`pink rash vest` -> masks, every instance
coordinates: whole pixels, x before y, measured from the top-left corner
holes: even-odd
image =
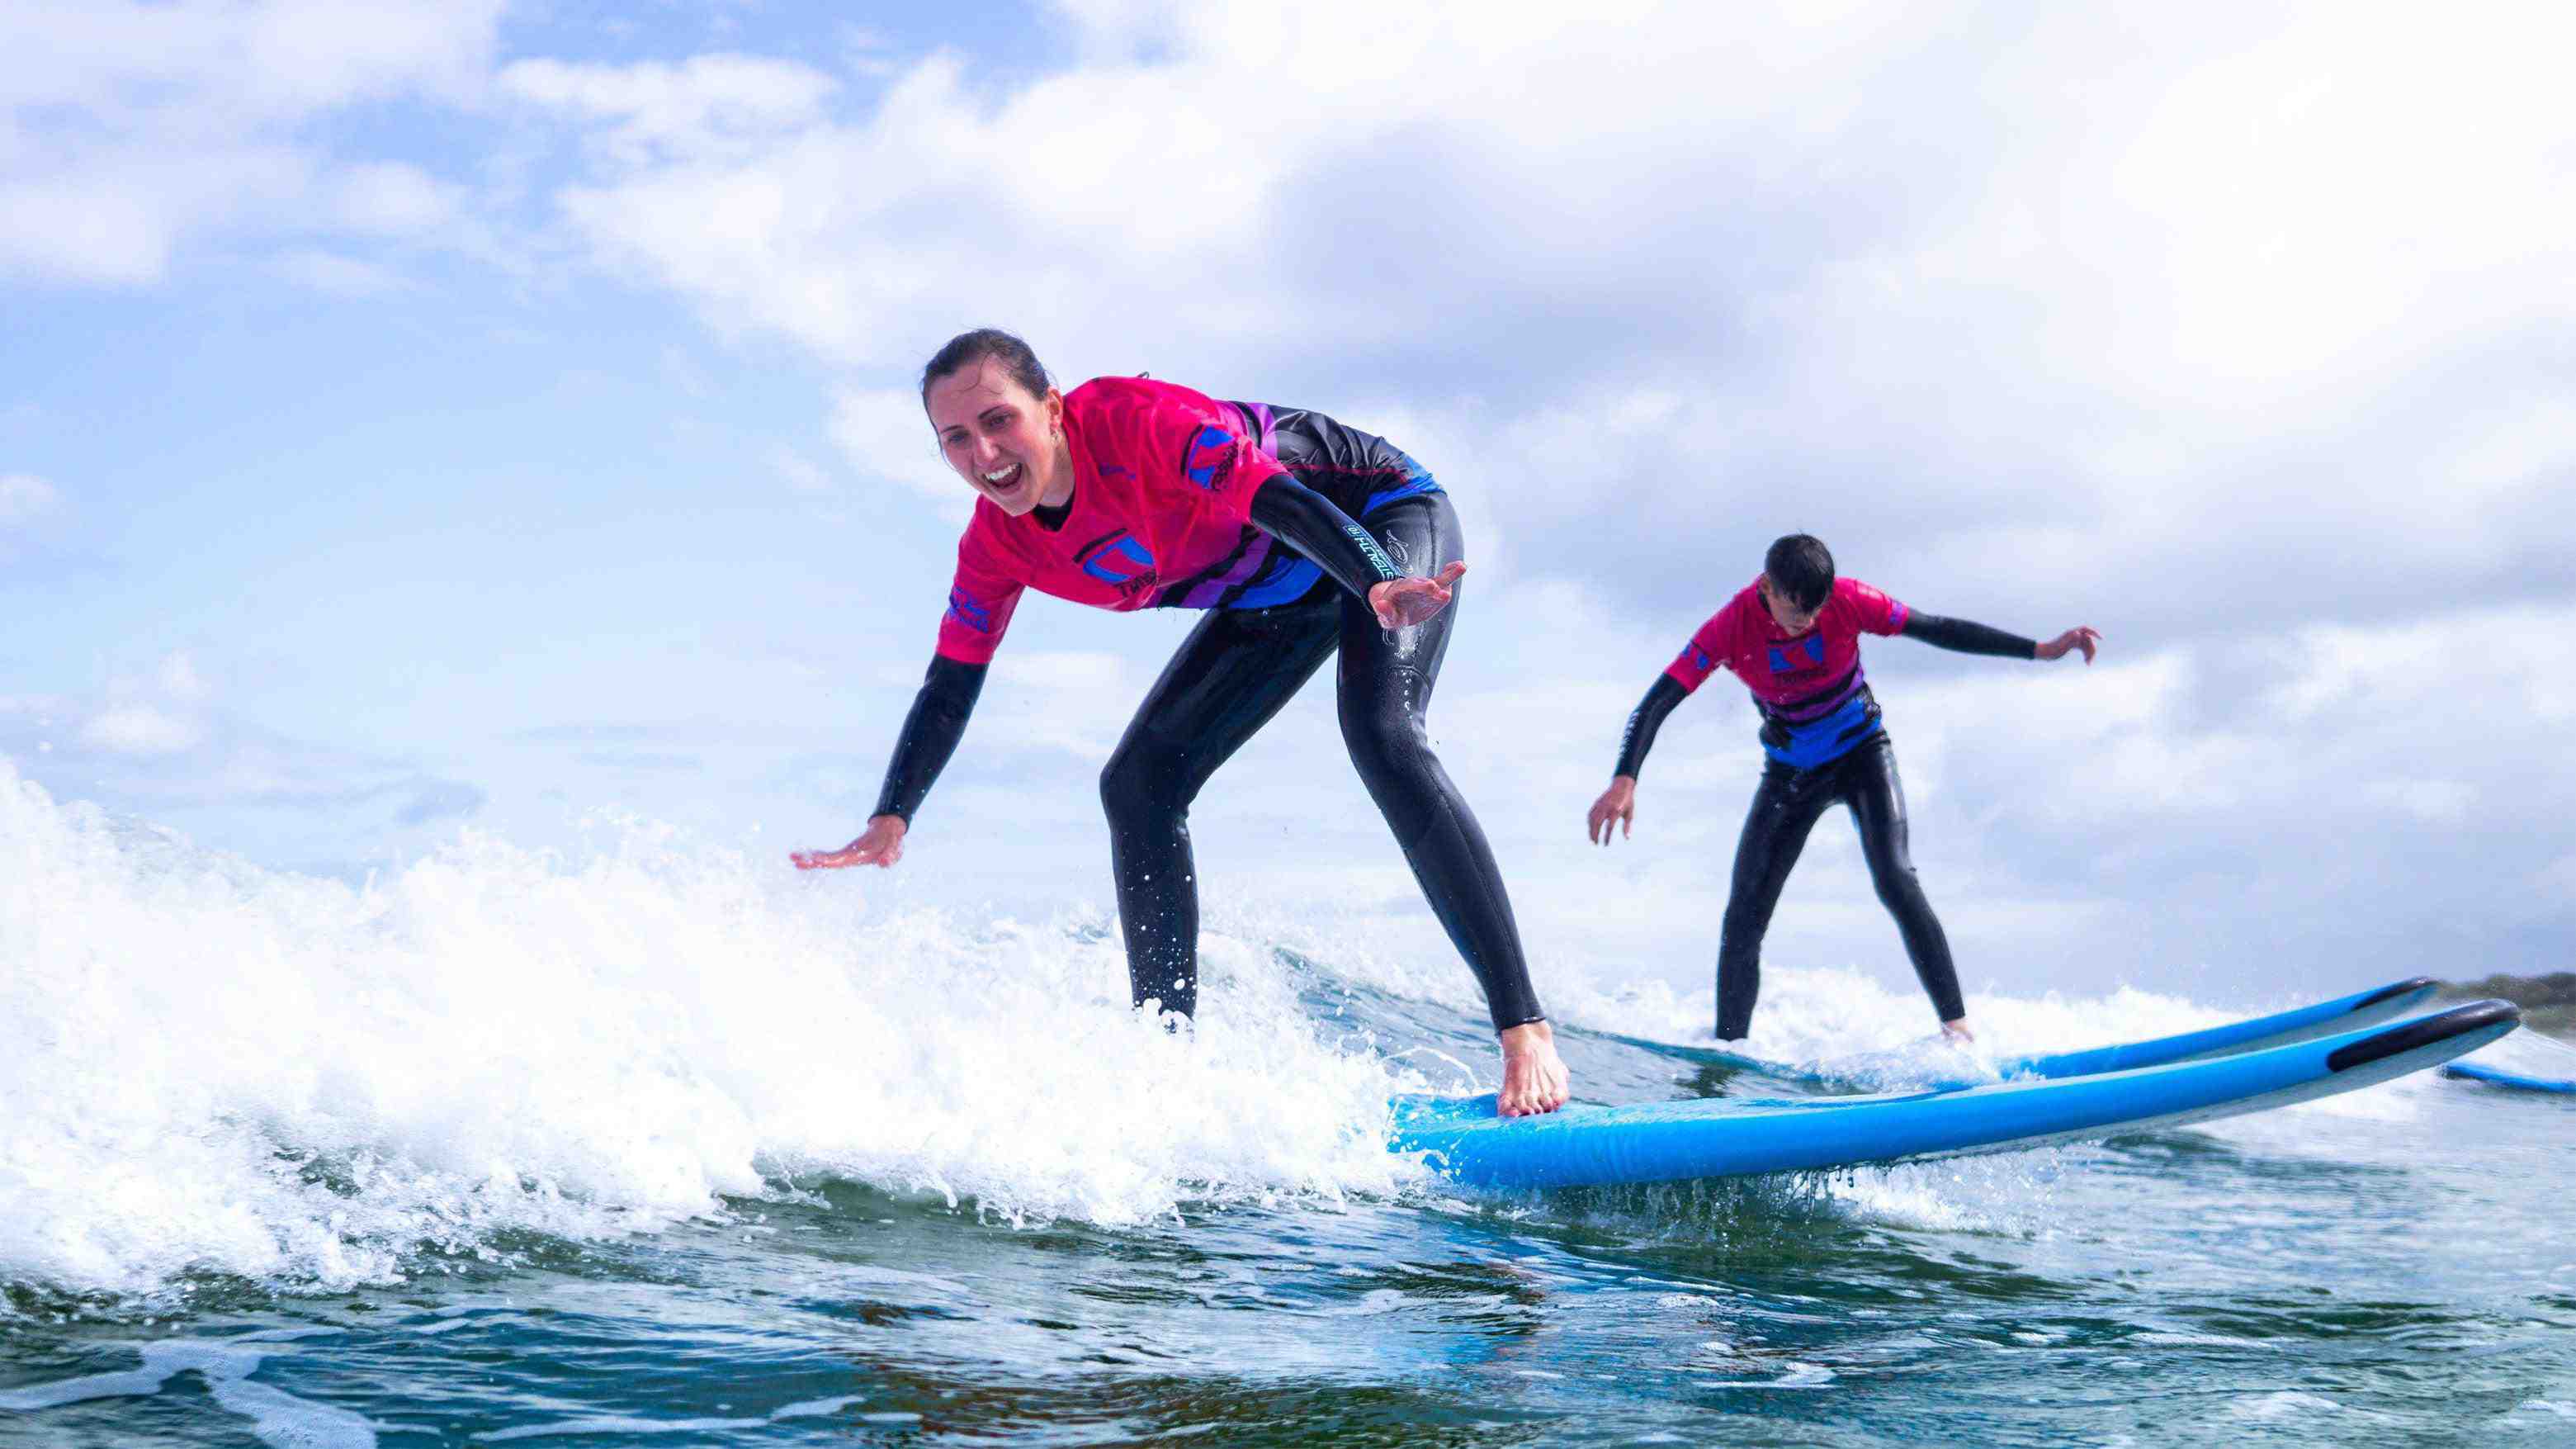
[[[1828,763],[1879,732],[1879,712],[1866,684],[1859,653],[1860,634],[1896,635],[1909,617],[1908,606],[1858,579],[1836,578],[1831,595],[1808,631],[1793,638],[1782,631],[1761,598],[1758,577],[1705,622],[1664,673],[1688,692],[1695,691],[1719,666],[1727,667],[1746,685],[1765,720],[1763,743],[1769,757],[1802,770]]]
[[[1246,417],[1234,407],[1178,384],[1117,376],[1087,382],[1065,395],[1064,424],[1075,472],[1075,490],[1064,526],[1050,530],[1033,515],[1014,517],[982,498],[961,541],[948,607],[938,629],[938,655],[979,666],[991,661],[1023,591],[1029,588],[1092,607],[1123,611],[1152,607],[1251,607],[1293,599],[1321,576],[1315,565],[1250,523],[1251,499],[1264,482],[1288,472],[1250,433]]]

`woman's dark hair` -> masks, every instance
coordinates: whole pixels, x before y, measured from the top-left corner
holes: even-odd
[[[1043,397],[1053,383],[1029,345],[1018,336],[994,328],[980,328],[957,335],[937,351],[924,368],[919,390],[926,410],[928,389],[934,381],[990,358],[1001,362],[1009,376],[1036,397]]]
[[[1776,590],[1803,612],[1821,608],[1831,594],[1836,575],[1834,560],[1821,540],[1807,534],[1793,534],[1776,539],[1765,555],[1764,571]]]

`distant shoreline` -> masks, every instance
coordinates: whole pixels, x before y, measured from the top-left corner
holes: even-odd
[[[2444,983],[2443,994],[2464,999],[2502,998],[2522,1007],[2525,1024],[2535,1030],[2559,1037],[2576,1037],[2576,972],[2563,971],[2533,976],[2497,974],[2472,981]]]

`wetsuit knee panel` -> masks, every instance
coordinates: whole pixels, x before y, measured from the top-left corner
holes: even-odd
[[[1341,734],[1354,764],[1365,773],[1400,771],[1421,772],[1436,765],[1423,723],[1398,701],[1385,699],[1374,708],[1345,709],[1340,716]]]
[[[1765,934],[1776,903],[1773,899],[1742,902],[1731,901],[1721,914],[1721,942],[1738,939],[1760,940]]]
[[[1918,874],[1910,864],[1900,861],[1883,863],[1874,859],[1870,861],[1875,894],[1884,907],[1896,910],[1910,905],[1923,895]]]
[[[1182,804],[1177,787],[1183,773],[1175,759],[1149,742],[1131,739],[1117,747],[1098,778],[1103,807],[1113,820],[1167,812]]]

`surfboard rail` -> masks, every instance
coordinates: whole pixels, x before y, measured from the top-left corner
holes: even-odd
[[[2545,1078],[2507,1071],[2480,1063],[2452,1062],[2441,1066],[2441,1074],[2448,1078],[2471,1081],[2506,1089],[2529,1092],[2576,1095],[2576,1080]]]
[[[2447,1061],[2502,1037],[2519,1026],[2519,1009],[2507,1002],[2485,1000],[2401,1023],[2209,1058],[2055,1079],[2035,1078],[1867,1096],[1766,1099],[1697,1099],[1607,1107],[1578,1104],[1544,1116],[1501,1119],[1492,1098],[1404,1098],[1392,1104],[1391,1151],[1423,1154],[1424,1164],[1465,1185],[1538,1188],[1669,1181],[1845,1167],[2023,1150],[2208,1121],[2351,1091]]]
[[[2205,1059],[2215,1056],[2286,1045],[2359,1030],[2403,1017],[2425,1004],[2441,987],[2435,978],[2418,976],[2360,993],[2278,1013],[2160,1038],[2064,1053],[2032,1055],[1999,1060],[1996,1065],[2005,1077],[2059,1078]]]
[[[2279,1012],[2168,1036],[2061,1053],[2021,1054],[1996,1059],[1993,1070],[2002,1079],[2056,1079],[2184,1062],[2282,1046],[2363,1029],[2406,1016],[2424,1006],[2441,988],[2436,978],[2416,976],[2360,992]],[[1618,1036],[1617,1040],[1703,1064],[1729,1067],[1775,1080],[1829,1088],[1882,1083],[1892,1074],[1880,1059],[1788,1063],[1725,1049]],[[1961,1077],[1920,1083],[1929,1086],[1965,1086],[1993,1078]]]

